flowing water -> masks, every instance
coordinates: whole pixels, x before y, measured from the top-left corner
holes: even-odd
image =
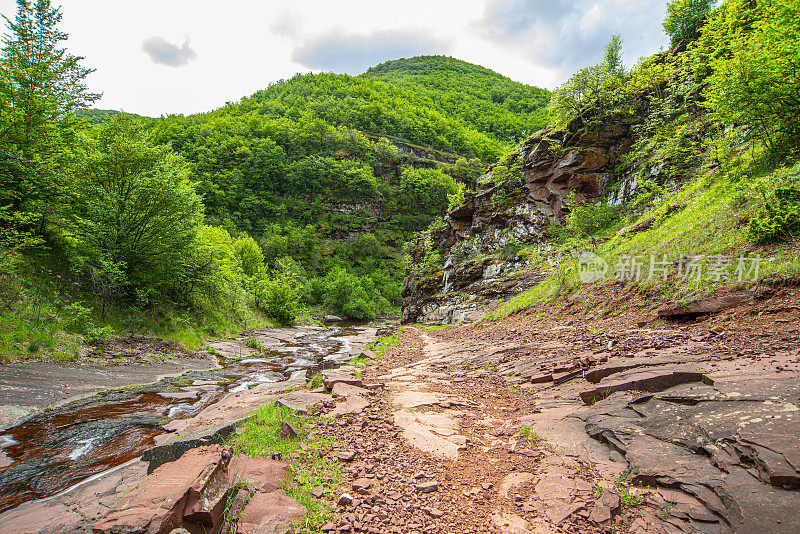
[[[162,426],[170,420],[192,417],[230,392],[243,390],[265,382],[279,382],[287,379],[295,372],[333,366],[331,358],[348,350],[350,345],[342,337],[356,335],[359,331],[349,325],[332,328],[307,329],[297,333],[283,331],[284,341],[253,356],[243,346],[241,353],[219,357],[220,368],[208,371],[193,371],[149,385],[109,391],[86,399],[66,404],[40,413],[0,435],[0,447],[13,463],[0,471],[0,512],[17,506],[26,501],[55,494],[82,480],[139,457],[147,449],[155,445],[156,437],[167,432]],[[263,332],[256,339],[272,340],[267,332]]]

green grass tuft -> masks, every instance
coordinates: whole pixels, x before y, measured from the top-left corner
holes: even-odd
[[[333,492],[342,480],[341,465],[336,461],[326,457],[326,453],[332,449],[334,444],[330,441],[312,432],[319,418],[311,416],[299,414],[293,410],[270,403],[256,410],[243,425],[240,433],[231,438],[231,444],[236,454],[244,454],[255,457],[273,457],[278,456],[291,465],[291,473],[283,487],[284,492],[299,501],[308,512],[305,522],[301,527],[303,532],[310,533],[320,532],[321,527],[332,517],[334,508],[332,498]],[[280,427],[283,420],[291,423],[299,432],[299,436],[293,439],[281,435]],[[323,499],[318,499],[312,495],[311,491],[320,485],[325,489]]]

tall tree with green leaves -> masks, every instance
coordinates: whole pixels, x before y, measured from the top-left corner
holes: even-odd
[[[4,16],[7,28],[0,57],[0,182],[6,192],[0,201],[17,209],[26,209],[44,216],[58,208],[63,190],[70,150],[76,145],[81,122],[73,113],[97,100],[100,95],[90,92],[83,81],[94,70],[81,66],[82,57],[71,55],[63,45],[69,35],[57,29],[62,17],[60,7],[53,9],[50,0],[17,0],[17,15],[13,21]]]
[[[620,36],[615,34],[611,36],[604,48],[603,61],[595,65],[585,67],[577,71],[565,84],[561,86],[553,93],[547,109],[550,115],[550,123],[557,127],[564,127],[572,120],[577,117],[583,117],[585,111],[590,108],[595,112],[599,111],[598,119],[602,119],[606,113],[613,109],[614,101],[618,96],[614,92],[625,82],[626,72],[621,58],[622,40]]]
[[[740,0],[724,5],[709,23],[709,31],[730,28],[727,35],[718,36],[726,45],[726,49],[711,59],[712,73],[708,79],[707,104],[714,116],[726,124],[745,126],[755,135],[770,145],[774,155],[782,156],[792,152],[797,153],[800,140],[800,58],[800,0],[775,0],[757,3]],[[755,5],[747,14],[744,24],[733,25],[726,19],[727,11],[733,11],[732,16],[741,16],[741,4]]]
[[[700,36],[701,30],[711,10],[716,3],[716,0],[673,0],[667,4],[667,11],[666,16],[662,24],[665,31],[671,38],[671,44],[675,45],[684,40],[692,40],[696,39]]]
[[[203,218],[203,204],[189,179],[189,169],[184,159],[166,146],[154,146],[137,122],[125,116],[118,116],[104,124],[88,143],[88,155],[76,173],[75,195],[76,201],[71,213],[68,237],[75,245],[78,261],[91,273],[105,313],[114,296],[133,290],[142,301],[150,291],[169,297],[183,292],[180,285],[189,271],[196,232]]]

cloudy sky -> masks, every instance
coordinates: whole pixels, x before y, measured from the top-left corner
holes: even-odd
[[[68,46],[72,52],[86,57],[85,64],[97,69],[88,82],[93,90],[104,93],[97,107],[122,110],[153,116],[170,113],[192,113],[210,110],[250,94],[268,84],[300,72],[325,71],[359,74],[370,66],[386,60],[423,54],[445,54],[485,66],[521,82],[551,88],[566,80],[575,69],[599,61],[603,45],[614,32],[623,35],[625,63],[632,65],[639,56],[658,51],[667,41],[660,27],[667,0],[408,0],[388,2],[380,0],[139,0],[133,3],[110,0],[53,0],[54,5],[62,4],[63,19],[61,28],[70,34]],[[0,12],[11,19],[16,13],[15,0],[0,0]]]

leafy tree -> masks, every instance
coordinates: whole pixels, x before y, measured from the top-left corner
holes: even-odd
[[[604,61],[595,65],[582,68],[575,73],[568,81],[554,92],[548,105],[551,123],[557,127],[563,127],[576,117],[587,119],[586,113],[590,111],[598,120],[602,120],[608,112],[612,110],[618,97],[617,90],[625,82],[626,74],[621,59],[622,40],[618,35],[612,35],[604,50]]]
[[[448,195],[457,194],[457,186],[451,177],[436,169],[415,169],[410,167],[403,170],[401,175],[399,188],[398,192],[400,196],[401,203],[422,213],[428,213],[434,215],[441,215],[449,206]]]
[[[189,170],[183,159],[164,146],[153,146],[137,122],[120,115],[106,123],[99,129],[95,138],[87,140],[89,144],[88,154],[77,172],[76,198],[71,219],[70,234],[83,263],[92,271],[102,287],[103,309],[105,313],[114,291],[120,291],[127,287],[138,290],[166,289],[173,294],[182,291],[177,285],[188,262],[189,250],[203,215],[202,203],[188,179]]]
[[[758,4],[751,32],[736,28],[729,36],[730,54],[719,54],[711,59],[713,72],[709,78],[708,105],[715,116],[727,124],[744,125],[770,145],[776,154],[797,149],[800,138],[800,39],[800,0],[775,0]],[[717,28],[716,24],[709,23],[709,28]],[[723,18],[725,14],[720,12],[719,17]]]
[[[716,0],[673,0],[667,4],[667,13],[663,23],[663,27],[665,31],[671,38],[671,42],[673,46],[684,40],[692,40],[696,39],[700,36],[701,30],[711,10],[716,3]]]
[[[17,0],[17,14],[14,22],[4,16],[9,32],[3,36],[3,49],[0,58],[0,149],[3,153],[0,162],[0,177],[5,183],[8,197],[0,200],[11,201],[16,210],[22,207],[44,214],[57,210],[63,202],[65,167],[69,159],[68,149],[75,146],[81,123],[74,115],[75,111],[98,99],[99,95],[89,92],[83,80],[93,71],[80,65],[83,58],[71,55],[60,45],[68,36],[57,28],[62,16],[59,8],[53,9],[49,0]]]
[[[235,240],[233,244],[233,248],[245,275],[251,278],[256,277],[263,273],[264,267],[264,255],[259,245],[252,237],[245,235]]]
[[[622,40],[619,34],[613,34],[604,49],[604,60],[603,62],[609,74],[620,74],[624,73],[624,67],[621,56],[622,48]]]

